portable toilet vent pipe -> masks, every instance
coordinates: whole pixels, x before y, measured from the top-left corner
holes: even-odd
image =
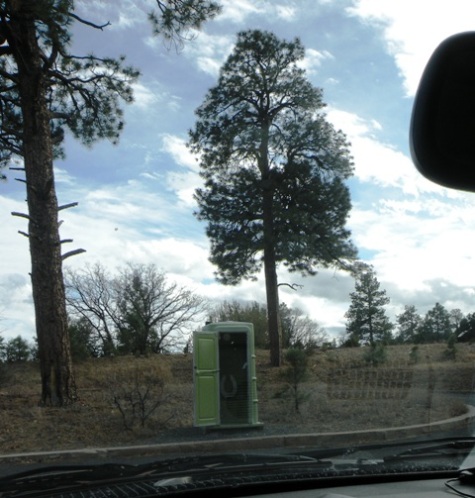
[[[241,427],[261,427],[262,425],[258,420],[258,407],[256,373],[253,323],[229,321],[209,324],[193,334],[194,408],[194,425],[200,427],[236,428]]]

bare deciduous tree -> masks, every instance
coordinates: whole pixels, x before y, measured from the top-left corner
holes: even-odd
[[[288,308],[285,304],[281,304],[281,312],[284,343],[284,347],[313,347],[320,346],[329,339],[326,330],[322,327],[314,320],[309,317],[299,308]]]
[[[176,347],[186,334],[187,327],[193,319],[205,310],[205,302],[203,298],[195,294],[190,290],[168,281],[164,273],[158,271],[155,265],[135,265],[129,264],[115,281],[119,309],[121,314],[120,325],[118,334],[119,346],[130,352],[137,354],[144,354],[148,351],[159,353],[166,349]]]
[[[110,276],[100,264],[77,271],[69,271],[66,278],[67,298],[70,313],[78,318],[82,317],[93,327],[104,346],[104,355],[116,351],[127,353],[144,354],[150,351],[158,353],[168,349],[178,348],[186,343],[186,337],[193,320],[206,311],[206,301],[188,289],[168,280],[165,275],[157,269],[155,265],[139,265],[129,264],[115,276]]]
[[[86,265],[84,269],[76,272],[69,269],[65,271],[66,299],[69,313],[76,318],[85,320],[94,332],[96,341],[100,343],[102,351],[105,356],[113,354],[115,349],[115,333],[118,327],[118,312],[113,280],[101,264],[97,263],[93,266]]]

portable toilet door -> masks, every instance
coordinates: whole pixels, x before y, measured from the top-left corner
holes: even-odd
[[[196,426],[211,426],[219,424],[219,400],[218,396],[219,388],[218,347],[217,337],[215,333],[202,331],[193,333],[194,384],[195,396],[195,406],[194,413]]]
[[[255,362],[253,324],[243,322],[221,322],[207,325],[202,330],[194,333],[194,373],[195,395],[195,426],[239,427],[244,426],[262,426],[258,421],[256,369]]]

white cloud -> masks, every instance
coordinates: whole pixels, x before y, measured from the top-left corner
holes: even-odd
[[[144,111],[149,111],[150,109],[154,109],[158,112],[170,111],[175,112],[179,111],[181,107],[181,99],[177,96],[171,94],[167,91],[156,81],[147,82],[146,85],[143,81],[137,82],[132,85],[134,101],[131,107],[131,111],[138,111],[143,116]]]
[[[196,38],[185,45],[184,53],[187,57],[194,61],[198,68],[205,73],[211,75],[214,79],[218,74],[223,63],[232,50],[235,39],[235,35],[211,35],[202,31],[196,33]]]
[[[186,140],[177,136],[169,134],[163,134],[162,139],[162,150],[171,155],[176,164],[190,169],[198,172],[199,166],[195,155],[191,153],[186,144]]]
[[[111,29],[123,29],[132,28],[136,27],[145,22],[146,18],[146,12],[138,6],[136,1],[129,1],[124,3],[122,9],[118,10],[117,14],[118,18],[111,23]]]
[[[141,24],[147,24],[147,14],[150,10],[150,4],[145,0],[116,0],[112,3],[108,0],[78,0],[76,3],[77,14],[84,19],[99,25],[110,23],[107,27],[108,30],[119,30],[134,29]]]
[[[55,182],[56,184],[73,185],[74,185],[77,180],[76,180],[74,176],[64,169],[57,166],[55,166],[54,170]]]
[[[309,75],[316,73],[318,68],[322,65],[323,61],[334,58],[328,51],[320,51],[310,48],[305,50],[305,57],[299,64],[300,67],[306,70]]]
[[[289,22],[295,19],[297,12],[296,7],[292,5],[284,4],[286,5],[276,5],[275,7],[277,14],[279,18]]]
[[[465,0],[453,0],[449,2],[435,2],[431,0],[354,0],[354,6],[347,10],[352,14],[359,17],[368,23],[379,25],[383,30],[385,43],[388,51],[394,58],[404,80],[405,88],[408,95],[414,95],[424,67],[434,49],[447,37],[459,32],[473,30],[473,2]]]
[[[15,337],[19,334],[32,339],[35,330],[34,325],[34,315],[32,305],[32,297],[31,284],[27,274],[19,273],[5,273],[0,276],[0,331],[1,335],[7,338]],[[24,323],[23,327],[18,326],[20,323]]]
[[[193,196],[196,188],[200,186],[202,182],[199,176],[199,164],[195,155],[190,152],[186,145],[185,140],[180,137],[168,134],[162,136],[162,150],[170,155],[176,164],[187,169],[185,172],[175,171],[171,171],[167,173],[166,178],[167,187],[175,192],[180,201],[192,211],[196,206]]]
[[[441,191],[439,187],[430,182],[420,175],[414,166],[411,159],[391,145],[378,141],[377,135],[382,129],[381,125],[375,120],[367,121],[352,113],[335,109],[329,109],[327,116],[337,129],[341,129],[347,136],[351,144],[351,150],[355,163],[355,175],[361,182],[373,183],[386,187],[397,187],[402,189],[404,193],[416,195],[421,192],[434,192]]]
[[[187,173],[169,173],[167,176],[167,187],[174,191],[181,202],[191,210],[196,209],[196,203],[193,197],[197,187],[201,186],[202,182],[198,174],[193,172],[189,172]]]
[[[134,97],[134,105],[138,107],[143,110],[145,109],[149,109],[151,105],[156,104],[157,102],[157,97],[151,89],[146,87],[143,83],[137,82],[132,85]]]
[[[202,283],[197,287],[197,291],[202,295],[207,297],[209,300],[218,304],[226,300],[231,301],[237,300],[238,301],[249,302],[254,301],[264,304],[266,301],[264,281],[260,278],[258,282],[243,281],[238,286],[226,286],[219,283],[215,280]]]
[[[207,262],[208,252],[207,246],[203,246],[198,243],[185,238],[171,237],[164,237],[164,238],[148,240],[130,240],[125,243],[123,247],[124,256],[122,260],[140,261],[146,263],[153,263],[160,269],[171,275],[175,281],[179,275],[185,275],[192,282],[199,282],[212,276],[212,268],[211,264]]]
[[[14,273],[27,274],[29,267],[28,240],[20,235],[17,231],[27,232],[27,220],[19,217],[10,216],[11,212],[24,213],[28,212],[26,203],[17,201],[4,196],[0,196],[0,212],[3,213],[2,220],[2,236],[0,240],[0,249],[2,256],[0,259],[0,275]]]
[[[294,21],[298,13],[297,4],[293,2],[277,3],[273,1],[259,0],[222,0],[223,11],[217,20],[226,21],[235,24],[242,24],[250,20],[256,19],[257,17],[264,16],[268,19],[271,18],[286,22],[290,22]]]
[[[74,214],[80,213],[84,216],[90,216],[90,225],[106,222],[106,229],[114,228],[124,229],[128,227],[139,230],[148,225],[153,228],[158,225],[169,226],[176,208],[173,200],[157,194],[152,183],[133,179],[125,183],[113,186],[106,186],[83,193],[81,202]]]
[[[351,213],[350,224],[355,242],[362,252],[368,251],[372,254],[371,261],[375,266],[381,279],[406,292],[429,292],[429,283],[434,277],[435,269],[438,276],[455,286],[468,287],[473,286],[473,275],[475,271],[475,262],[472,249],[475,243],[475,222],[470,214],[475,208],[473,199],[467,195],[460,202],[444,199],[423,198],[409,202],[405,199],[390,201],[382,199],[370,209],[355,206]]]
[[[248,0],[224,0],[221,2],[223,9],[218,19],[222,21],[225,21],[237,24],[243,23],[248,17],[260,14],[265,13],[263,2]]]
[[[31,267],[28,240],[18,233],[18,231],[28,232],[27,221],[22,218],[10,216],[11,212],[26,213],[26,204],[0,195],[0,211],[3,215],[2,222],[2,237],[0,241],[0,249],[2,256],[0,260],[0,332],[4,337],[9,338],[21,335],[25,337],[32,338],[34,331],[34,314],[31,302],[31,287],[29,275]]]
[[[363,258],[374,265],[383,287],[391,289],[392,313],[399,313],[404,304],[415,304],[417,308],[431,307],[438,300],[448,307],[460,307],[464,313],[472,311],[467,292],[474,286],[472,276],[475,271],[475,259],[472,255],[472,249],[475,243],[475,221],[471,215],[475,208],[475,199],[472,194],[446,189],[430,182],[419,174],[409,157],[394,147],[378,140],[384,131],[379,123],[372,120],[364,120],[356,115],[335,109],[330,109],[328,116],[331,122],[346,133],[352,143],[351,150],[355,160],[355,175],[361,184],[362,191],[355,190],[357,199],[351,212],[349,223],[353,239]],[[436,285],[434,274],[447,283],[446,287]]]

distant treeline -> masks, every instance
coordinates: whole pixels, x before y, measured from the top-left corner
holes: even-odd
[[[73,359],[122,355],[139,355],[176,352],[190,352],[192,348],[192,331],[201,328],[205,322],[237,321],[254,323],[255,347],[264,349],[269,348],[269,340],[266,305],[257,302],[225,301],[213,305],[188,289],[170,281],[153,265],[127,265],[112,275],[99,264],[65,274],[69,319],[69,333]],[[343,337],[330,339],[325,329],[299,309],[280,303],[281,343],[283,349],[298,348],[310,350],[319,347],[351,347],[363,345],[416,344],[451,341],[475,341],[475,313],[463,314],[460,309],[447,310],[442,304],[436,303],[424,316],[420,315],[414,305],[406,305],[393,324],[387,316],[385,306],[390,302],[385,290],[381,289],[373,268],[363,263],[358,266],[355,278],[355,291],[350,294],[350,305],[346,315],[346,333]],[[0,336],[0,363],[8,363],[36,359],[37,345],[28,342],[20,336],[8,340]]]

